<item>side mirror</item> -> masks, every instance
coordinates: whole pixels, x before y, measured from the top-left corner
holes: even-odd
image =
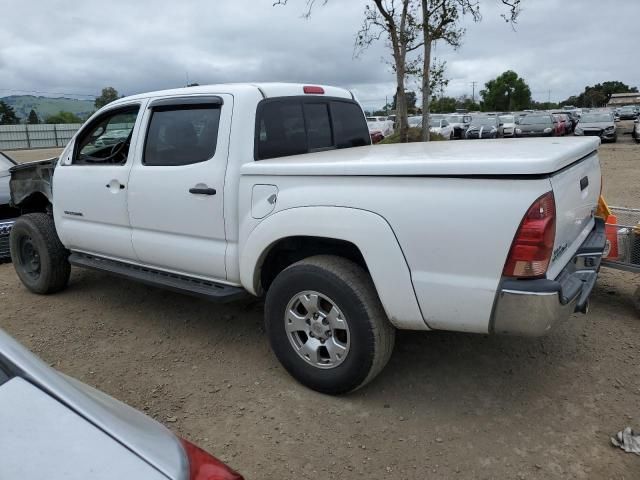
[[[499,123],[500,128],[501,127],[504,126],[504,123]]]
[[[639,119],[635,119],[634,122],[635,123],[639,123],[640,121]],[[618,121],[619,121],[619,119],[615,119]]]

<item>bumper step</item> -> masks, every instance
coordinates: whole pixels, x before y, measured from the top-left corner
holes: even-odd
[[[170,273],[141,266],[129,264],[87,254],[74,252],[69,257],[70,264],[77,267],[92,269],[108,273],[143,283],[149,285],[195,296],[219,303],[225,303],[241,299],[249,296],[243,288],[226,285],[177,274]]]

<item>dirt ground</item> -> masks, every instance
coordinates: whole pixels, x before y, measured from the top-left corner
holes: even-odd
[[[399,332],[393,357],[383,373],[370,385],[351,395],[335,398],[318,394],[295,383],[279,365],[269,349],[262,322],[262,306],[258,301],[219,306],[90,271],[74,270],[69,289],[51,297],[33,296],[22,287],[10,265],[0,265],[0,326],[56,368],[142,410],[232,465],[250,479],[330,478],[403,479],[449,478],[472,479],[640,479],[640,457],[612,448],[609,437],[629,424],[640,430],[640,317],[633,304],[633,294],[640,279],[630,274],[603,269],[588,316],[577,315],[543,339],[529,339],[434,332],[430,333]],[[640,146],[623,134],[617,144],[601,146],[606,196],[612,204],[640,208]]]

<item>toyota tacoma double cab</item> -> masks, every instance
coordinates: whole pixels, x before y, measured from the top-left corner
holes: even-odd
[[[597,138],[525,139],[517,141],[453,142],[371,145],[364,113],[350,91],[328,86],[285,84],[234,84],[194,87],[143,94],[117,100],[96,112],[71,140],[57,160],[14,166],[11,181],[12,203],[23,211],[11,231],[10,244],[16,273],[29,291],[47,295],[66,288],[71,266],[89,268],[221,302],[249,296],[264,296],[266,331],[276,356],[292,376],[310,388],[330,394],[347,393],[368,383],[383,369],[392,352],[396,330],[443,330],[489,334],[542,335],[575,312],[586,312],[605,244],[604,223],[594,217],[601,186]]]

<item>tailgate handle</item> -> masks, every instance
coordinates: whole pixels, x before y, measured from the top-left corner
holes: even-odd
[[[216,195],[216,190],[212,188],[204,187],[194,187],[189,189],[189,193],[193,194],[202,195]]]
[[[583,191],[588,187],[589,183],[589,180],[587,175],[580,180],[580,187],[581,191]]]

